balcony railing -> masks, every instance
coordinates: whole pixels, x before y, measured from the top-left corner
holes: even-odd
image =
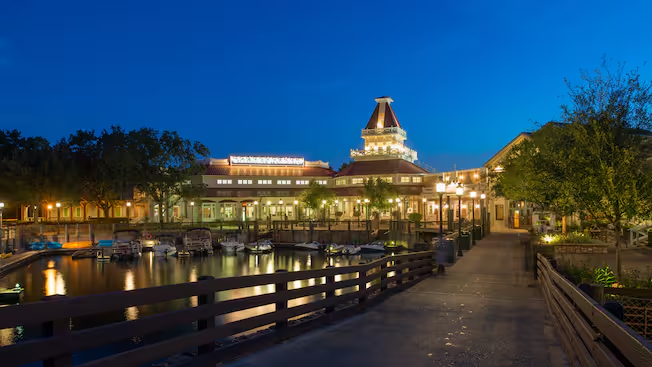
[[[417,160],[417,152],[413,150],[408,148],[400,149],[390,149],[368,150],[361,150],[351,149],[351,158],[362,157],[375,157],[382,158],[380,157],[397,158],[404,159],[413,162]]]
[[[377,135],[394,134],[398,134],[404,137],[406,137],[406,133],[403,129],[396,127],[388,127],[390,128],[370,129],[363,129],[362,132],[362,136]]]

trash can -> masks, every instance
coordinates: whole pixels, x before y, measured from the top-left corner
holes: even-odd
[[[437,243],[436,251],[437,261],[438,264],[449,263],[454,263],[456,258],[455,249],[455,242],[449,239],[445,239]]]
[[[480,225],[475,225],[473,231],[473,239],[477,241],[477,240],[481,240],[483,238],[482,231],[482,226]]]
[[[460,237],[458,237],[459,248],[463,251],[467,251],[470,250],[470,242],[471,244],[470,232],[466,231],[462,231]]]

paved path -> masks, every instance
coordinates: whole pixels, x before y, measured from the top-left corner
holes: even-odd
[[[519,233],[494,233],[469,252],[443,276],[430,277],[408,290],[394,296],[364,313],[341,323],[316,331],[226,365],[233,367],[278,367],[295,366],[328,367],[398,366],[403,367],[436,366],[565,366],[565,359],[546,317],[545,305],[538,288],[529,287],[530,279],[523,272],[522,250],[518,241]]]

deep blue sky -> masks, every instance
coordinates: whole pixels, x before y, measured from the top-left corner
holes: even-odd
[[[579,82],[579,70],[597,67],[603,55],[642,68],[642,75],[652,80],[651,65],[642,65],[652,61],[652,3],[648,1],[334,1],[216,1],[64,1],[0,1],[0,128],[18,128],[28,135],[42,135],[54,140],[80,129],[102,129],[116,123],[130,129],[143,126],[179,130],[185,137],[205,143],[216,158],[232,153],[289,155],[329,161],[335,168],[348,159],[349,149],[363,146],[359,134],[373,111],[376,96],[391,95],[396,114],[408,133],[408,145],[417,150],[422,160],[440,170],[479,166],[520,132],[557,117],[566,92],[564,76]]]

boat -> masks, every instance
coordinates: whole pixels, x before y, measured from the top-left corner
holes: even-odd
[[[345,245],[342,251],[343,254],[346,255],[353,255],[357,254],[361,252],[361,248],[359,246],[349,245]]]
[[[255,242],[245,245],[245,250],[251,253],[262,253],[269,252],[273,251],[273,245],[271,241],[269,240],[264,240],[266,241],[259,242]]]
[[[9,304],[19,303],[21,299],[25,289],[21,287],[20,284],[16,284],[14,288],[8,289],[0,289],[0,303]]]
[[[157,257],[161,257],[174,256],[177,252],[175,244],[175,236],[168,234],[160,234],[156,239],[156,243],[153,248],[154,256]]]
[[[385,246],[383,241],[374,241],[368,244],[360,245],[361,252],[385,252],[386,250]]]
[[[228,252],[232,252],[243,251],[245,246],[245,244],[234,240],[228,240],[230,241],[221,242],[220,244],[223,249]]]
[[[210,229],[201,227],[202,228],[192,228],[187,230],[183,241],[184,251],[192,253],[196,255],[208,255],[213,254],[212,239],[212,234]]]
[[[158,238],[151,234],[151,233],[147,233],[143,235],[142,245],[143,247],[143,251],[154,251],[155,246],[157,246],[159,242],[161,235],[158,236]]]
[[[345,247],[344,245],[339,245],[335,243],[331,244],[330,244],[325,247],[325,251],[327,256],[333,256],[340,255],[342,254]]]
[[[62,244],[58,242],[56,242],[48,241],[46,244],[46,248],[49,249],[60,249],[62,248]]]
[[[114,231],[114,236],[112,244],[113,256],[119,259],[139,258],[142,254],[141,235],[140,230],[130,229],[126,229],[122,230],[118,230]]]
[[[44,250],[45,248],[45,243],[41,242],[34,242],[30,244],[30,249],[36,251]]]
[[[295,250],[296,249],[307,250],[320,250],[324,247],[323,246],[322,244],[316,241],[313,241],[309,243],[299,243],[294,245]]]

